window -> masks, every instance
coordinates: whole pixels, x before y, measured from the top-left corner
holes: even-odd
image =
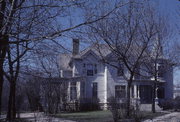
[[[70,100],[76,100],[77,98],[77,93],[76,82],[71,82],[70,89]]]
[[[93,65],[91,64],[87,64],[87,76],[93,76]]]
[[[117,70],[117,76],[123,76],[124,74],[123,65],[119,63],[119,66]]]
[[[97,74],[97,66],[98,65],[94,64],[94,74]]]
[[[87,74],[87,76],[94,76],[92,75],[97,74],[97,64],[86,64],[88,65],[83,64],[86,66]],[[84,66],[84,68],[85,68],[85,67]]]
[[[86,66],[85,62],[83,65],[84,69]]]
[[[99,98],[98,97],[98,91],[97,93],[98,89],[98,84],[97,83],[93,83],[92,93],[92,97],[95,99]]]
[[[158,77],[163,77],[163,72],[164,68],[162,64],[158,66],[158,72],[157,73]]]
[[[123,85],[124,86],[120,85],[116,85],[115,88],[115,98],[119,98],[117,99],[121,98],[125,98],[126,94],[126,89],[124,88],[127,88]]]

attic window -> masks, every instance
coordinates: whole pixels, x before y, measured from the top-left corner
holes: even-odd
[[[92,75],[97,74],[97,64],[86,64],[86,67],[85,67],[87,71],[87,76],[94,76]]]
[[[87,76],[93,76],[93,64],[87,64]]]

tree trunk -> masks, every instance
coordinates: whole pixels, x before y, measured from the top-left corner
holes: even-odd
[[[7,120],[11,121],[12,119],[12,100],[13,96],[12,98],[13,92],[12,94],[13,90],[13,86],[10,82],[10,91],[9,95],[8,108],[7,116]]]
[[[13,96],[12,101],[12,114],[14,120],[16,117],[16,83],[13,83],[13,93],[12,98]]]
[[[4,38],[2,32],[0,34],[0,114],[1,116],[2,101],[3,84],[4,81],[3,76],[3,68],[4,60],[6,53],[6,44],[5,46],[6,42],[6,38]],[[1,10],[0,15],[0,28],[1,30],[4,25],[4,14],[6,7],[6,1],[4,0],[2,0],[0,4],[0,12]]]
[[[156,83],[154,81],[152,88],[153,88],[152,95],[152,112],[155,113],[156,112],[155,107],[155,103],[156,91]]]
[[[10,83],[10,91],[9,98],[8,107],[7,120],[11,121],[12,120],[16,118],[16,104],[15,97],[16,93],[15,88],[16,90],[16,84],[14,83]]]
[[[2,95],[3,89],[4,77],[3,79],[4,74],[3,67],[4,61],[6,54],[6,45],[2,46],[1,44],[0,47],[0,115],[1,115],[2,101]],[[0,41],[4,41],[5,40],[0,40]]]
[[[4,80],[3,77],[3,67],[1,61],[0,64],[0,116],[1,114],[1,108],[2,104],[1,106],[2,102],[1,104],[2,101],[2,97],[3,85]]]
[[[132,84],[128,83],[127,90],[127,112],[126,116],[129,117],[130,115],[130,91],[131,85]]]

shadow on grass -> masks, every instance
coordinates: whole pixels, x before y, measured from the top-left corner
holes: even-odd
[[[66,119],[73,120],[79,122],[112,122],[113,120],[112,115],[110,111],[93,111],[89,112],[84,112],[68,113],[64,113],[53,115],[54,117],[58,117]]]
[[[54,117],[63,118],[69,120],[73,120],[79,122],[113,122],[113,117],[111,112],[109,111],[93,111],[89,112],[84,112],[68,113],[64,113],[53,115]],[[150,119],[160,116],[167,114],[168,113],[159,112],[155,113],[143,111],[142,111],[139,113],[142,118],[141,119],[143,120]],[[123,121],[122,119],[119,121]]]
[[[11,122],[30,122],[25,119],[23,119],[19,118],[21,119],[16,119]],[[0,120],[0,122],[7,122],[6,119],[2,119],[4,120]]]

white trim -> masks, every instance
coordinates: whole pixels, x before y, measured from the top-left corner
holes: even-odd
[[[105,93],[104,91],[104,103],[107,103],[107,66],[105,66],[104,77],[104,83],[105,81],[104,89]]]

